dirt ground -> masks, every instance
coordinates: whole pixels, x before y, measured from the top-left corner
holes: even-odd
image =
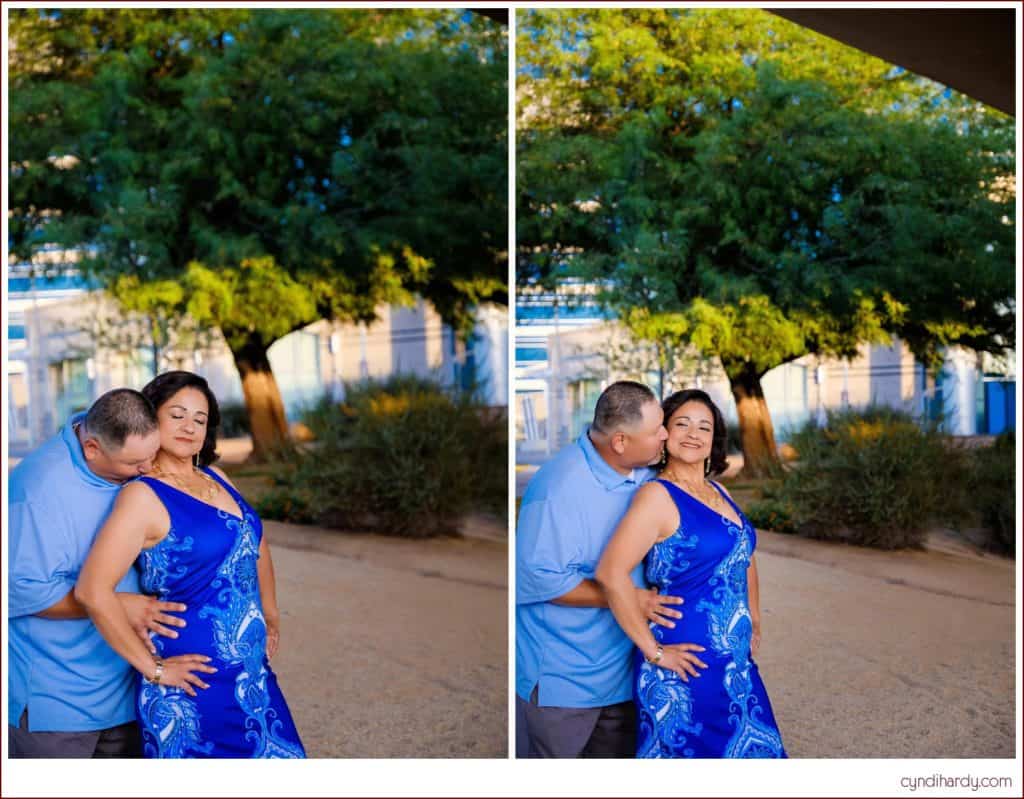
[[[792,757],[897,758],[1001,758],[1014,756],[1015,664],[1014,628],[1015,564],[1013,560],[973,554],[939,541],[929,551],[888,553],[767,533],[759,534],[758,556],[763,614],[763,646],[758,662],[789,752]]]
[[[1002,758],[1014,754],[1014,562],[938,544],[929,551],[885,553],[761,532],[758,550],[765,641],[758,661],[788,749],[792,757]],[[269,522],[284,618],[282,650],[274,664],[312,757],[504,757],[507,744],[506,560],[503,542],[471,539],[419,542],[335,533]]]
[[[265,526],[272,547],[282,618],[282,648],[272,662],[310,757],[355,758],[506,757],[508,746],[507,544],[503,540],[480,538],[415,541],[342,533],[266,521]]]

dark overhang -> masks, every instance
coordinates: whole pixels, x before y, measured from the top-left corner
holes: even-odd
[[[921,75],[928,77],[1010,115],[1015,115],[1016,83],[1015,54],[1015,12],[1013,8],[991,9],[890,9],[871,8],[859,9],[769,9],[770,12]]]

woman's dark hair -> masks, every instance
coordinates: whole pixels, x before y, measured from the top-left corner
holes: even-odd
[[[202,392],[208,403],[209,410],[204,443],[198,455],[199,466],[208,466],[217,460],[216,445],[217,432],[220,424],[220,415],[218,403],[206,380],[199,375],[186,371],[170,371],[159,375],[142,388],[141,392],[152,404],[157,411],[173,396],[179,391],[185,388],[192,388]]]
[[[723,415],[711,398],[705,391],[698,389],[685,389],[674,393],[665,399],[662,404],[663,414],[663,423],[667,429],[670,418],[680,407],[689,402],[696,401],[706,406],[712,414],[713,420],[713,429],[711,453],[705,464],[705,476],[717,476],[721,474],[728,468],[727,451],[727,428]]]

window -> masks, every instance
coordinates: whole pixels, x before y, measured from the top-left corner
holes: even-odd
[[[601,392],[601,382],[595,379],[584,379],[568,383],[568,398],[571,415],[570,422],[570,439],[574,440],[579,437],[592,420],[595,406]]]
[[[525,449],[543,449],[547,438],[547,404],[545,392],[541,390],[535,391],[520,391],[516,393],[516,440],[518,445]]]
[[[548,358],[547,350],[543,347],[517,346],[515,349],[515,359],[517,363],[529,363],[546,361]]]
[[[68,359],[50,364],[50,377],[54,392],[55,408],[58,425],[62,425],[73,414],[87,410],[92,400],[92,385],[88,374],[87,361],[83,359]]]

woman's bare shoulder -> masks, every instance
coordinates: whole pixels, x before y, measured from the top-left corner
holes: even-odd
[[[118,493],[116,501],[119,505],[126,506],[144,505],[154,503],[159,503],[159,499],[153,488],[144,481],[140,479],[133,479],[123,485]]]
[[[147,540],[164,535],[170,525],[169,513],[153,487],[143,480],[135,479],[122,486],[115,501],[112,517],[116,516],[121,529],[128,529],[123,526],[127,522],[129,527],[144,530]]]
[[[659,481],[652,479],[639,487],[633,497],[632,504],[647,509],[655,510],[673,508],[675,507],[673,500],[666,486]]]
[[[671,498],[665,485],[658,479],[652,479],[640,486],[636,491],[635,498],[643,497],[648,501],[655,498]]]

